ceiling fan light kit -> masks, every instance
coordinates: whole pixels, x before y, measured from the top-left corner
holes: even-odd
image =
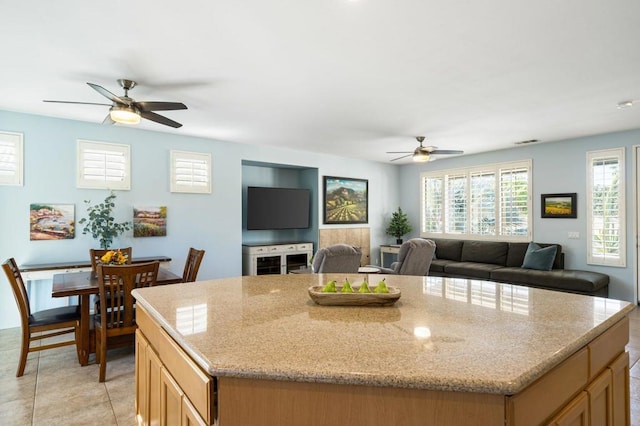
[[[139,114],[135,108],[131,106],[114,106],[110,108],[109,114],[112,120],[118,123],[127,124],[138,124],[141,118]]]
[[[430,157],[429,153],[421,151],[418,150],[420,149],[416,149],[416,150],[412,156],[412,160],[415,162],[427,162],[429,161]]]

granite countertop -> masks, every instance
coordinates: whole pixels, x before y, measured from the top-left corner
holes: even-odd
[[[214,376],[228,376],[300,381],[505,394],[515,394],[625,316],[635,307],[628,302],[476,280],[386,275],[294,274],[238,277],[134,290],[137,300],[206,372]],[[392,307],[352,307],[316,305],[309,297],[307,289],[313,285],[323,285],[330,279],[344,280],[346,276],[356,287],[368,276],[373,286],[385,276],[387,284],[401,289],[402,297]]]

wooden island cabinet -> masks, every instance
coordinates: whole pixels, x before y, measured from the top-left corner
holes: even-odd
[[[303,275],[241,277],[136,290],[138,331],[136,337],[136,411],[138,424],[233,425],[515,425],[629,425],[629,358],[625,348],[629,333],[628,313],[634,306],[626,302],[487,282],[431,277],[370,276],[372,283],[381,278],[402,291],[402,298],[391,307],[316,306],[308,297],[307,287],[345,276]],[[349,279],[356,287],[367,275],[350,275]]]

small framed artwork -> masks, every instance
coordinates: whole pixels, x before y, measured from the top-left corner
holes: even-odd
[[[75,238],[75,204],[69,204],[34,203],[30,205],[30,240],[52,240],[71,239]]]
[[[324,176],[324,207],[323,224],[357,224],[368,223],[368,180],[349,178],[328,176]]]
[[[159,207],[135,207],[133,213],[134,213],[133,224],[134,237],[149,237],[166,236],[167,234],[166,224],[167,218],[167,206],[161,206]]]
[[[577,193],[562,193],[558,194],[541,194],[541,218],[577,218]]]

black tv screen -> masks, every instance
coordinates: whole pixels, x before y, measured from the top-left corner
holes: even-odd
[[[247,230],[287,229],[296,229],[309,228],[310,224],[309,216],[310,208],[310,191],[306,189],[261,187],[253,187],[249,186],[247,194]]]

